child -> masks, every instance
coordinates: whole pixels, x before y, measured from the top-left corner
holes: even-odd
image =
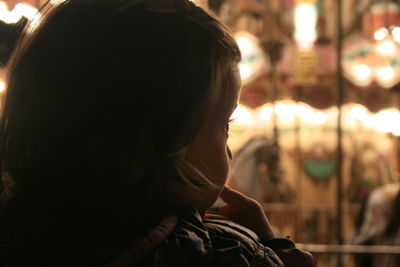
[[[67,0],[45,10],[40,25],[22,39],[9,65],[8,86],[1,129],[3,186],[0,237],[0,266],[249,266],[282,266],[295,261],[297,266],[313,266],[311,254],[295,249],[291,240],[275,238],[259,203],[223,186],[228,174],[231,155],[227,145],[229,118],[238,100],[240,81],[237,65],[240,59],[239,49],[225,27],[212,15],[188,1],[146,0]],[[205,220],[203,215],[220,194],[227,204],[220,212],[230,220]]]

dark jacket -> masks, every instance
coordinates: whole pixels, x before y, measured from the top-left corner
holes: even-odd
[[[258,266],[284,266],[282,262],[272,249],[262,244],[253,232],[239,225],[229,221],[221,220],[203,220],[197,211],[191,210],[179,216],[177,222],[176,226],[169,236],[155,249],[139,261],[138,266],[217,266],[233,266],[231,267]]]
[[[293,243],[287,239],[273,239],[260,242],[256,234],[246,228],[232,222],[224,220],[203,220],[198,212],[193,209],[188,209],[177,215],[170,216],[162,222],[146,236],[127,250],[90,248],[60,248],[56,246],[44,248],[31,247],[31,252],[11,250],[11,253],[6,250],[0,251],[0,267],[74,267],[105,266],[109,267],[136,266],[156,267],[177,266],[214,267],[223,266],[266,266],[270,267],[285,266],[274,250],[279,251],[286,248],[290,249],[294,247]],[[297,265],[301,266],[314,266],[312,265]]]

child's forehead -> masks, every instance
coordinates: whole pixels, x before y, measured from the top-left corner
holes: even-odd
[[[242,83],[241,82],[240,73],[237,65],[233,64],[229,69],[224,78],[224,85],[222,88],[222,90],[219,101],[218,106],[222,107],[223,110],[227,112],[233,112],[233,110],[236,106],[238,102],[241,87]]]
[[[233,64],[230,68],[228,77],[227,82],[227,86],[226,90],[229,97],[232,101],[237,102],[238,100],[240,90],[242,86],[242,82],[239,68],[237,64]]]

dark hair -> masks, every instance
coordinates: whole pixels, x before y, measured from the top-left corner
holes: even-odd
[[[3,179],[3,205],[7,199],[9,209],[20,206],[44,210],[54,218],[63,213],[62,218],[79,216],[95,218],[93,210],[102,215],[119,210],[120,214],[133,213],[143,217],[139,225],[146,225],[172,206],[165,185],[172,179],[177,179],[184,183],[203,184],[192,180],[198,178],[182,179],[177,166],[184,165],[184,151],[194,138],[203,123],[212,112],[224,88],[222,79],[230,64],[238,61],[240,57],[239,49],[227,30],[213,15],[185,0],[175,2],[173,8],[164,10],[164,6],[172,5],[165,1],[156,2],[105,0],[68,0],[50,8],[46,7],[42,21],[35,31],[26,33],[15,52],[9,66],[8,84],[0,136]]]

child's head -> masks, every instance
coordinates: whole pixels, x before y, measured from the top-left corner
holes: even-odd
[[[158,202],[162,200],[185,201],[190,205],[204,207],[210,204],[208,200],[199,205],[198,197],[209,189],[222,184],[227,174],[227,150],[224,130],[237,99],[239,84],[237,65],[240,58],[239,49],[230,35],[217,19],[185,0],[170,2],[166,0],[133,1],[129,0],[68,0],[49,10],[36,30],[23,39],[10,64],[10,74],[1,137],[4,168],[15,182],[17,193],[36,201],[59,207],[76,201],[87,205],[119,207],[126,203]]]

